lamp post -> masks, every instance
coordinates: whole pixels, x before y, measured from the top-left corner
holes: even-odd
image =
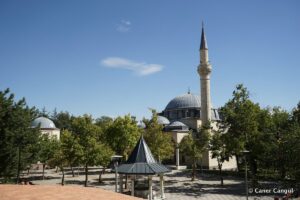
[[[246,200],[248,200],[248,195],[249,197],[248,192],[248,184],[247,169],[247,154],[250,152],[247,150],[242,151],[243,155],[244,153],[245,163],[245,182],[246,196]]]
[[[112,161],[113,161],[115,170],[115,192],[118,192],[118,174],[117,176],[118,172],[118,165],[121,160],[123,156],[117,155],[115,155],[111,157]]]
[[[118,181],[117,172],[118,174],[117,170],[118,166],[118,162],[116,161],[114,162],[115,172],[115,192],[118,192]]]

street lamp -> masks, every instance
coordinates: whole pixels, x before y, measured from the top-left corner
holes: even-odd
[[[245,162],[245,181],[246,195],[246,200],[248,200],[248,184],[247,169],[247,154],[250,152],[247,150],[245,150],[240,153],[244,154]]]

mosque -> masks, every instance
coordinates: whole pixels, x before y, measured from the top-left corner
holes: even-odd
[[[164,126],[164,131],[165,131],[171,134],[173,139],[176,144],[176,168],[181,169],[180,163],[185,164],[186,160],[184,155],[179,155],[179,145],[182,139],[189,134],[190,131],[196,132],[200,128],[202,124],[210,123],[213,129],[218,130],[217,124],[222,121],[221,120],[217,109],[212,107],[210,92],[210,76],[212,71],[212,67],[209,61],[208,52],[208,48],[203,25],[202,28],[200,49],[200,63],[197,69],[200,79],[200,92],[201,96],[193,94],[190,91],[186,94],[178,96],[170,101],[162,112],[158,115],[158,122]],[[201,164],[203,167],[209,169],[218,169],[218,164],[216,159],[212,159],[210,150],[203,153]],[[237,169],[236,157],[232,157],[230,160],[223,163],[223,169],[229,169],[233,170]]]
[[[158,123],[163,125],[164,131],[172,135],[173,140],[176,144],[175,154],[176,160],[176,169],[184,168],[184,166],[188,162],[185,155],[180,155],[179,145],[183,138],[188,135],[190,131],[196,132],[202,125],[210,122],[211,127],[216,131],[218,128],[218,123],[222,122],[217,109],[212,107],[210,92],[210,76],[212,71],[212,67],[209,61],[208,52],[208,48],[203,25],[202,27],[200,50],[200,63],[197,69],[200,79],[200,92],[201,96],[193,94],[189,91],[185,94],[176,97],[169,102],[163,111],[159,113],[158,119]],[[32,123],[32,127],[39,127],[42,134],[46,134],[50,136],[54,136],[58,139],[60,139],[60,131],[50,119],[43,117],[37,117]],[[207,151],[203,153],[201,163],[199,163],[203,168],[212,169],[218,169],[218,163],[216,159],[211,158],[211,151]],[[236,157],[233,157],[223,163],[223,169],[232,170],[237,169]]]

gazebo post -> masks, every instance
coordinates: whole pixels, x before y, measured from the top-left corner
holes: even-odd
[[[134,196],[134,175],[132,175],[131,178],[131,196]]]
[[[150,175],[148,176],[149,186],[149,200],[152,200],[153,199],[152,186],[152,176]]]
[[[160,187],[161,199],[165,199],[164,188],[164,183],[163,174],[160,174]]]

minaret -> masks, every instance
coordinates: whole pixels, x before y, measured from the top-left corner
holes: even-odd
[[[210,87],[210,76],[212,68],[209,62],[208,53],[208,49],[205,35],[204,30],[204,26],[202,22],[202,31],[200,49],[200,63],[197,70],[200,76],[201,82],[201,117],[202,124],[205,124],[211,120],[211,106]]]

